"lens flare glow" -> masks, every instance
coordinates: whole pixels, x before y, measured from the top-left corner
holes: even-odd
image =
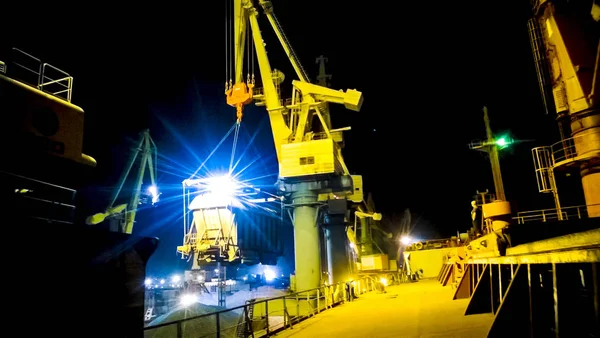
[[[181,305],[185,306],[189,306],[193,304],[198,302],[199,298],[198,299],[198,295],[194,294],[183,294],[180,300]]]
[[[403,236],[402,238],[401,236],[400,242],[404,245],[410,245],[412,241],[412,239],[408,236]]]
[[[264,274],[266,282],[267,281],[271,281],[275,279],[276,275],[274,271],[268,268],[264,270]]]
[[[239,184],[234,178],[229,175],[225,175],[221,176],[216,176],[205,179],[207,184],[206,187],[207,191],[218,196],[227,197],[233,197],[239,188]]]
[[[148,188],[148,192],[152,198],[152,204],[156,204],[159,200],[160,193],[158,192],[158,188],[154,185],[153,185]]]

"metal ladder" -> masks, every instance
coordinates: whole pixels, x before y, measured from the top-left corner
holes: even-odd
[[[146,311],[144,318],[146,322],[147,321],[148,321],[152,319],[153,315],[153,307],[149,307]]]

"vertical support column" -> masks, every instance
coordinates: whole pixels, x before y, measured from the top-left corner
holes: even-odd
[[[531,265],[527,264],[528,286],[528,292],[529,314],[529,318],[530,326],[529,337],[531,338],[535,337],[534,332],[535,334],[534,325],[534,310],[533,303],[534,297],[532,289],[532,276]]]
[[[328,235],[326,229],[321,228],[320,226],[319,231],[320,254],[319,254],[321,273],[321,280],[329,280],[328,260],[327,257],[327,241],[326,236]]]
[[[573,144],[575,146],[576,156],[583,156],[596,153],[600,150],[600,109],[597,108],[577,113],[571,113],[571,125]],[[581,182],[585,200],[587,207],[588,217],[600,217],[600,166],[597,155],[591,159],[584,161],[580,167]],[[598,55],[600,55],[600,46],[599,44]]]
[[[483,107],[484,116],[484,120],[486,129],[487,141],[489,149],[488,151],[490,159],[494,183],[495,187],[496,199],[498,200],[505,201],[506,200],[502,177],[499,158],[499,154],[498,147],[495,143],[495,139],[491,130],[490,121],[487,107]]]
[[[363,218],[360,218],[361,228],[360,240],[361,244],[360,251],[361,255],[369,255],[373,253],[372,244],[370,233],[370,226],[369,221],[370,220],[365,217],[361,217]]]
[[[327,242],[327,259],[329,275],[329,283],[334,284],[340,282],[346,282],[349,278],[349,269],[347,255],[346,235],[344,225],[335,225],[329,226],[325,229]]]
[[[586,203],[587,207],[588,217],[600,217],[600,165],[590,163],[583,164],[580,171],[582,183],[583,190]]]
[[[218,305],[221,307],[226,307],[226,293],[225,289],[226,285],[225,286],[226,280],[226,268],[222,266],[220,261],[217,262],[218,278],[218,283],[217,287],[218,297]]]
[[[489,281],[490,305],[490,309],[489,309],[492,314],[495,314],[496,310],[495,306],[494,291],[494,287],[493,264],[489,263]]]
[[[504,294],[502,279],[502,264],[498,264],[498,298],[500,302],[502,302]]]
[[[192,262],[192,268],[191,268],[193,271],[200,270],[199,257],[199,253],[196,251],[195,250],[192,254],[193,257]]]
[[[318,210],[316,203],[318,197],[316,192],[312,191],[304,183],[300,183],[297,191],[292,193],[292,198],[295,247],[295,267],[296,291],[300,291],[315,288],[317,288],[320,284],[321,271],[320,266],[320,256],[319,233],[318,227],[316,223]]]
[[[554,331],[555,337],[560,337],[559,332],[559,313],[558,294],[557,271],[557,265],[554,263],[552,263],[552,281],[553,289],[554,311]]]
[[[600,327],[600,294],[599,281],[600,277],[598,271],[599,263],[592,263],[591,266],[592,270],[593,292],[594,314],[595,312],[594,318],[596,327]]]

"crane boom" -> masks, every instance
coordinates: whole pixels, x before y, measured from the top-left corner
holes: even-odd
[[[141,133],[140,139],[130,158],[128,163],[119,180],[117,187],[114,191],[110,201],[107,207],[103,213],[98,213],[88,217],[85,222],[89,225],[99,224],[107,218],[125,213],[120,226],[120,231],[128,234],[132,233],[137,213],[137,208],[140,203],[141,190],[146,169],[148,166],[151,183],[151,187],[155,189],[156,179],[156,170],[155,166],[156,152],[156,146],[149,134],[148,129]],[[113,205],[115,204],[130,173],[139,155],[140,163],[129,203],[125,204]],[[151,191],[154,204],[158,197],[158,191]]]
[[[280,43],[289,59],[297,75],[302,82],[310,82],[309,78],[306,72],[299,61],[299,60],[282,30],[280,25],[273,12],[272,1],[260,0],[260,3],[275,33],[278,38]]]
[[[156,152],[156,147],[149,134],[148,129],[142,133],[141,147],[136,148],[136,153],[141,153],[140,164],[136,178],[133,192],[130,198],[129,206],[129,210],[126,215],[126,220],[124,228],[124,232],[130,234],[132,233],[138,206],[140,203],[140,196],[146,167],[148,167],[151,181],[151,186],[155,187],[156,182],[155,173],[156,169],[154,165],[153,156]],[[157,194],[157,192],[153,192],[153,196]]]
[[[350,110],[359,111],[363,103],[362,93],[356,90],[338,91],[310,83],[306,74],[274,15],[270,1],[260,0],[260,4],[299,79],[292,82],[293,90],[292,99],[284,101],[280,98],[279,85],[284,81],[284,76],[280,71],[272,69],[260,29],[258,19],[258,10],[251,0],[234,0],[234,41],[235,83],[226,85],[228,104],[236,107],[240,120],[242,106],[254,100],[260,105],[265,105],[269,114],[278,161],[280,165],[280,178],[306,176],[317,174],[349,174],[338,147],[341,137],[335,140],[331,132],[326,103],[344,104]],[[243,76],[243,60],[247,47],[245,42],[248,26],[251,30],[252,40],[259,68],[263,88],[254,90],[254,80],[249,76],[244,83]],[[318,163],[319,159],[303,155],[297,146],[286,147],[286,145],[299,144],[308,152],[318,151],[331,154],[319,158],[328,163]],[[317,117],[321,123],[319,130],[312,130],[312,117]],[[292,153],[298,158],[289,158]]]
[[[258,12],[250,0],[234,0],[234,37],[235,73],[233,76],[235,80],[233,87],[248,87],[243,78],[243,70],[247,31],[249,22],[251,29],[252,38],[256,52],[257,60],[261,77],[263,84],[262,96],[269,115],[276,150],[279,159],[281,146],[291,134],[291,130],[287,126],[282,113],[284,108],[281,104],[281,100],[272,75],[273,74],[263,41],[257,18]],[[228,102],[231,106],[230,99],[230,94],[228,94]],[[232,103],[237,104],[237,100]]]
[[[246,18],[247,14],[241,3],[239,4],[236,3],[234,7],[234,62],[235,64],[234,83],[243,83],[243,63],[246,39],[245,38],[247,34],[247,20]]]

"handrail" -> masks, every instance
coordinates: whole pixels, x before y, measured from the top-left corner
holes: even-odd
[[[73,78],[72,76],[60,69],[47,63],[44,63],[39,59],[17,48],[13,48],[14,57],[15,59],[20,58],[24,63],[26,61],[35,63],[37,70],[30,68],[30,66],[20,63],[16,60],[12,60],[11,64],[22,70],[27,71],[32,76],[36,76],[35,83],[31,77],[29,81],[24,78],[19,78],[19,80],[26,82],[44,92],[61,99],[71,102],[72,98]],[[49,72],[54,73],[59,78],[50,77],[48,74]],[[55,90],[47,88],[51,86],[59,87]]]
[[[574,136],[555,143],[551,145],[552,159],[552,163],[553,167],[568,160],[574,160],[578,157],[589,152],[600,152],[600,131],[595,130],[580,133]],[[585,137],[585,142],[581,139]]]
[[[194,320],[211,317],[215,316],[215,325],[216,331],[210,333],[210,336],[221,337],[222,330],[230,330],[235,327],[242,328],[250,328],[254,337],[264,335],[268,335],[282,329],[293,326],[293,324],[303,319],[317,314],[342,302],[351,301],[355,291],[357,295],[375,290],[375,282],[367,277],[355,280],[328,285],[324,285],[319,287],[284,295],[260,300],[256,300],[242,305],[209,313],[202,314],[169,322],[145,327],[143,331],[149,331],[170,326],[175,326],[178,338],[183,336],[184,323]],[[227,327],[221,327],[220,315],[237,310],[243,310],[242,314],[242,321],[234,325]],[[249,318],[250,307],[264,306],[264,317],[257,317]],[[282,313],[276,317],[283,317],[283,322],[275,324],[272,328],[269,324],[269,315],[273,313]],[[251,323],[256,319],[262,319],[266,320],[266,324],[264,328],[255,331]],[[308,301],[306,313],[300,314],[300,301]],[[276,300],[281,302],[276,310],[269,311],[269,304],[273,304]],[[291,316],[289,311],[292,307],[296,307],[296,316]],[[333,294],[341,291],[340,298],[336,301]],[[286,304],[286,300],[296,300],[295,305]],[[350,289],[345,289],[349,284],[353,291],[349,294]],[[316,302],[316,304],[311,304],[311,302]]]
[[[542,209],[529,211],[518,212],[516,217],[512,218],[517,221],[518,224],[524,224],[525,222],[538,221],[542,221],[555,220],[559,219],[559,213],[558,209],[554,208],[550,208],[546,209]],[[589,205],[581,205],[577,206],[565,207],[560,208],[560,214],[562,214],[562,220],[575,219],[582,219],[588,217],[587,212],[588,207],[600,206],[600,204],[593,204]]]

